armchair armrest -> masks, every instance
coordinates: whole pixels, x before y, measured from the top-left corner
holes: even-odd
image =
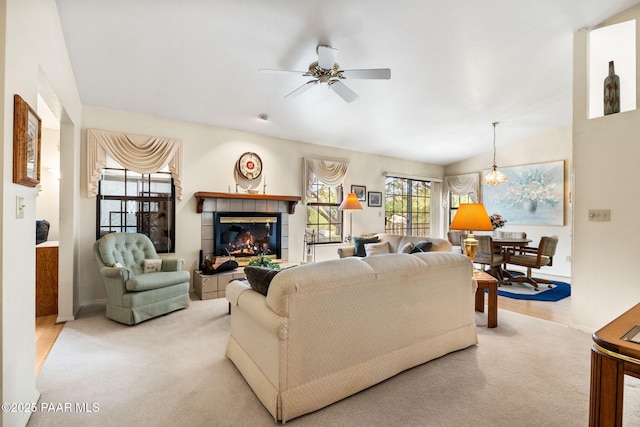
[[[131,278],[131,273],[129,269],[125,267],[110,267],[106,266],[99,269],[104,281],[107,295],[107,300],[109,304],[122,306],[123,302],[123,297],[127,292],[125,284]]]
[[[119,279],[125,281],[129,279],[131,275],[131,273],[129,269],[125,267],[110,267],[102,267],[100,271],[103,276],[107,278],[112,278]]]
[[[184,260],[180,259],[164,258],[162,260],[162,271],[166,272],[173,271],[181,271],[183,266]]]

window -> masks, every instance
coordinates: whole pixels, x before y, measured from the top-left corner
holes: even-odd
[[[459,195],[449,192],[449,220],[448,224],[450,224],[455,216],[460,205],[466,203],[473,203],[473,201],[470,194],[464,195],[463,196]]]
[[[307,228],[314,230],[316,236],[315,243],[340,243],[342,240],[342,212],[338,209],[342,198],[342,186],[331,187],[314,177],[314,178],[307,204]]]
[[[392,177],[387,177],[385,183],[385,232],[393,234],[421,236],[428,236],[430,233],[430,196],[431,182],[425,181]]]
[[[158,253],[175,253],[175,190],[171,173],[163,171],[149,174],[140,174],[121,167],[109,159],[108,167],[103,168],[97,200],[96,239],[110,232],[133,232],[145,234],[151,239]]]

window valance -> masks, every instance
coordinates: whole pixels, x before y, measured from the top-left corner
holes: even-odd
[[[480,181],[478,173],[471,173],[473,174],[468,174],[452,176],[446,176],[444,179],[444,186],[443,197],[446,198],[449,192],[462,196],[469,194],[474,203],[478,203],[478,197]],[[443,201],[447,207],[447,201],[443,199]]]
[[[182,200],[181,172],[182,168],[183,150],[182,140],[174,138],[167,138],[127,134],[96,129],[87,129],[87,159],[88,197],[95,197],[98,192],[98,186],[101,176],[102,170],[106,165],[106,154],[110,156],[125,168],[134,172],[147,174],[157,172],[167,166],[172,175],[175,187],[176,196],[177,200]]]
[[[349,168],[349,163],[342,161],[318,159],[312,158],[304,158],[304,170],[305,184],[304,193],[305,197],[304,204],[307,200],[309,198],[314,177],[315,176],[326,185],[333,187],[337,187],[343,183]]]

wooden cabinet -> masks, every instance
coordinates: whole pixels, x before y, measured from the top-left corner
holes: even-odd
[[[42,316],[56,314],[58,313],[58,262],[59,246],[57,241],[48,241],[36,246],[36,316]]]

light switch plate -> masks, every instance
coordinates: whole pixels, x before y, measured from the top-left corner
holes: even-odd
[[[16,196],[16,218],[21,219],[19,218],[24,218],[24,209],[25,207],[24,202],[24,198],[19,196]]]
[[[608,209],[590,209],[588,212],[588,221],[593,222],[608,222],[611,220],[610,217],[610,210]]]

